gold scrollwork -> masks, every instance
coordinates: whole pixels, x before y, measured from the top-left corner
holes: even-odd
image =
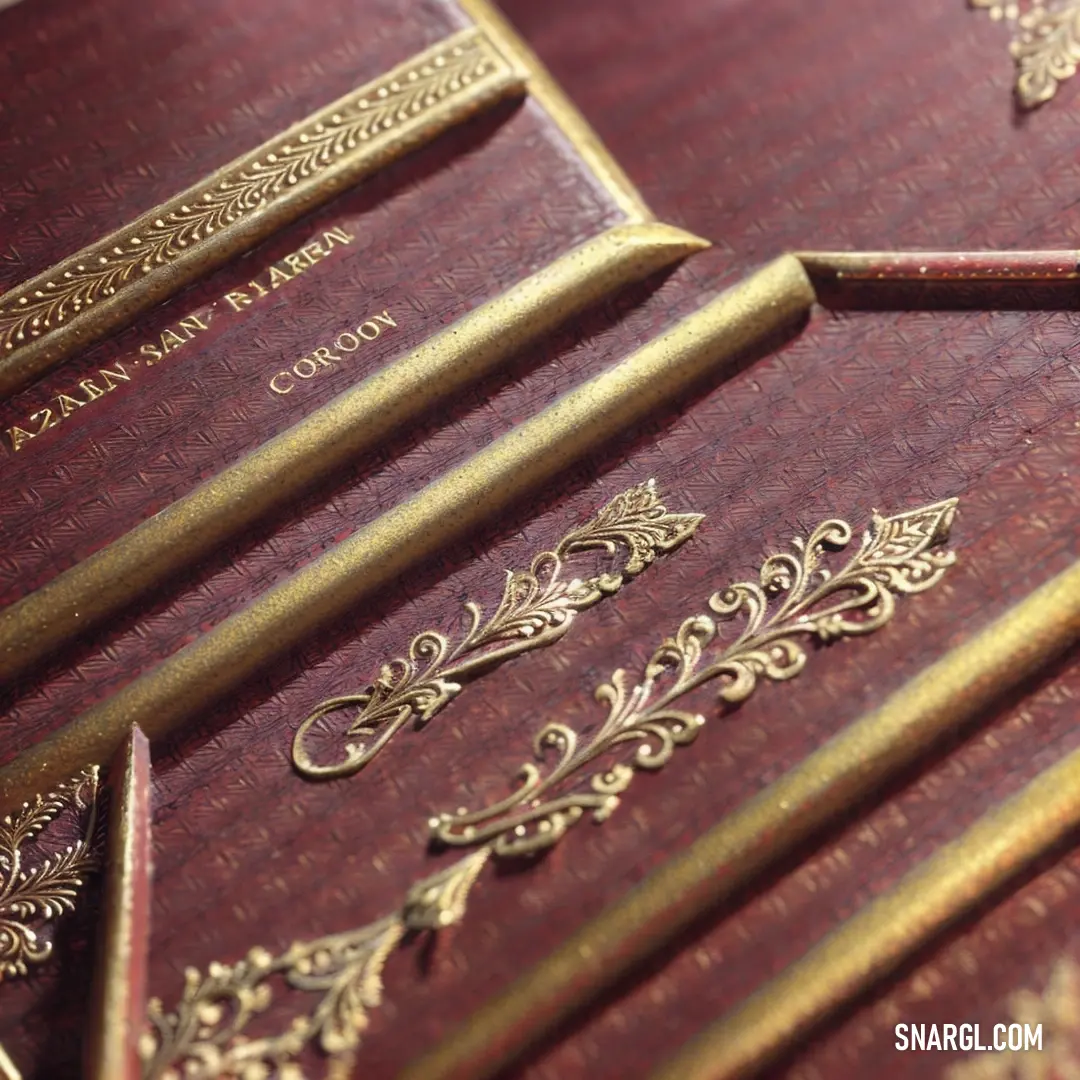
[[[1015,26],[1014,38],[1010,45],[1010,52],[1018,66],[1015,91],[1021,108],[1031,109],[1048,101],[1056,94],[1059,84],[1073,77],[1080,62],[1080,0],[1059,0],[1055,3],[1048,3],[1044,0],[1028,0],[1023,4],[1017,0],[969,0],[970,7],[986,10],[994,21],[1007,21]]]
[[[427,629],[412,640],[407,655],[384,663],[377,679],[362,692],[323,700],[302,722],[293,740],[292,761],[300,774],[312,780],[351,775],[372,760],[410,719],[424,725],[461,691],[463,683],[513,656],[552,644],[568,631],[576,615],[619,590],[623,584],[647,568],[658,554],[670,552],[691,536],[703,515],[670,513],[662,503],[653,479],[615,496],[595,517],[566,535],[553,549],[536,555],[527,571],[508,571],[503,596],[495,612],[485,622],[483,609],[471,600],[465,606],[470,625],[456,645],[442,632]],[[360,737],[366,741],[345,743],[343,760],[330,764],[316,764],[306,742],[312,729],[333,714],[356,707],[357,711],[344,734],[350,740]],[[625,559],[610,569],[585,579],[565,579],[566,561],[575,554],[600,548],[614,559],[625,548]]]
[[[382,1003],[382,971],[389,956],[407,931],[444,928],[464,917],[467,895],[490,854],[485,850],[469,854],[443,871],[412,886],[401,910],[356,929],[295,943],[277,957],[258,946],[235,964],[211,963],[206,975],[188,967],[182,999],[174,1012],[166,1014],[159,999],[151,999],[147,1012],[151,1027],[139,1044],[146,1080],[214,1080],[222,1076],[256,1080],[274,1075],[281,1080],[302,1080],[303,1072],[294,1059],[311,1044],[330,1057],[331,1074],[351,1075],[349,1068],[373,1010]],[[308,1015],[298,1015],[284,1033],[249,1039],[244,1033],[251,1021],[269,1008],[274,997],[270,980],[276,977],[295,990],[322,995]]]
[[[52,955],[52,942],[40,938],[41,927],[74,910],[75,902],[86,875],[97,869],[98,859],[91,849],[96,820],[96,806],[99,770],[92,766],[70,782],[58,786],[55,791],[27,802],[0,822],[0,981],[26,975],[31,967],[45,962]],[[27,869],[25,865],[23,846],[38,837],[60,814],[72,809],[89,811],[84,837]]]
[[[684,621],[673,638],[665,640],[647,663],[643,678],[631,689],[626,672],[620,669],[595,694],[608,708],[608,717],[583,748],[574,728],[558,720],[543,725],[533,742],[538,759],[554,751],[559,761],[545,774],[530,761],[519,772],[520,784],[508,798],[480,810],[440,814],[429,821],[434,841],[451,846],[490,844],[496,856],[512,857],[534,853],[552,846],[589,810],[598,823],[611,816],[637,769],[658,769],[669,761],[676,748],[694,741],[706,718],[675,707],[680,698],[709,681],[720,678],[719,700],[727,705],[745,701],[763,678],[782,682],[798,676],[807,661],[806,638],[823,643],[873,632],[892,619],[896,594],[919,593],[933,586],[955,560],[954,553],[929,550],[946,540],[958,500],[950,499],[888,518],[875,513],[857,554],[834,575],[821,563],[826,552],[847,547],[853,536],[850,526],[839,519],[826,521],[805,541],[794,541],[797,554],[783,553],[768,557],[756,582],[740,582],[712,595],[708,605],[724,621],[742,613],[747,626],[735,641],[708,654],[719,633],[712,616],[698,613]],[[637,745],[629,763],[619,761],[584,778],[586,767],[625,745]]]
[[[122,303],[147,306],[136,294],[146,292],[145,279],[158,291],[150,299],[160,299],[191,278],[180,278],[178,266],[191,264],[194,257],[209,261],[211,251],[226,247],[231,255],[252,244],[251,235],[264,235],[275,221],[289,221],[342,188],[344,173],[354,180],[424,140],[427,127],[440,130],[475,110],[481,101],[520,85],[521,78],[482,30],[473,27],[452,36],[337,101],[120,230],[5,293],[0,304],[0,386],[6,386],[5,360],[60,335],[75,322],[86,333],[121,322],[100,309],[119,310]],[[57,344],[41,363],[53,363],[68,347]],[[21,371],[11,375],[12,387],[25,380]],[[85,337],[67,333],[72,342],[85,344]],[[236,237],[227,246],[221,237]]]

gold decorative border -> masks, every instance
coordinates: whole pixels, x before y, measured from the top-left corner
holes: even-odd
[[[537,56],[490,0],[458,0],[459,5],[521,69],[527,72],[527,88],[530,95],[541,104],[630,221],[653,221],[653,214],[632,182],[584,117]]]
[[[815,295],[799,261],[788,256],[776,260],[612,367],[579,386],[357,532],[152,669],[0,767],[0,811],[52,782],[56,771],[107,760],[135,722],[152,741],[181,726],[279,656],[418,564],[550,481],[570,465],[689,389],[707,374],[715,374],[805,316]],[[482,356],[499,347],[481,325]],[[511,323],[519,333],[530,323],[528,306]],[[267,478],[253,473],[256,489],[268,489]],[[228,486],[219,491],[229,513]],[[38,627],[19,628],[32,640]],[[46,621],[58,613],[45,608]]]
[[[4,1048],[0,1043],[0,1080],[22,1080],[22,1074],[12,1060]],[[0,8],[4,4],[0,2]],[[18,0],[13,0],[13,2],[18,2]]]
[[[638,769],[658,770],[668,763],[677,748],[692,743],[706,722],[705,717],[678,708],[681,698],[710,681],[719,681],[718,699],[726,706],[743,702],[753,694],[761,679],[786,682],[801,673],[808,659],[803,640],[827,644],[847,637],[868,635],[886,624],[895,613],[895,594],[915,594],[933,587],[955,560],[954,553],[932,551],[947,538],[958,501],[951,499],[890,517],[875,514],[857,553],[835,573],[828,569],[826,554],[847,547],[854,533],[845,521],[826,520],[805,540],[794,541],[795,552],[772,555],[763,564],[758,581],[738,582],[712,595],[708,604],[711,614],[693,614],[652,655],[641,678],[632,686],[621,668],[595,694],[607,707],[607,715],[584,746],[574,728],[562,720],[549,721],[536,734],[532,743],[539,758],[554,754],[558,760],[545,776],[531,761],[519,769],[520,785],[505,799],[482,810],[441,813],[429,822],[435,843],[463,847],[488,842],[497,856],[515,858],[549,849],[590,810],[595,821],[603,822],[614,812]],[[732,643],[718,646],[718,621],[744,616],[747,625]],[[628,746],[637,746],[631,759],[595,769],[597,762]]]
[[[47,961],[52,953],[52,943],[38,939],[41,927],[74,910],[76,899],[87,875],[97,869],[99,861],[91,849],[96,821],[99,769],[91,765],[74,780],[60,784],[49,794],[35,796],[0,822],[0,982],[27,975],[30,969]],[[22,848],[26,843],[35,840],[59,815],[71,809],[90,809],[84,837],[57,854],[43,859],[31,868],[25,868]]]
[[[1015,93],[1020,108],[1031,110],[1055,97],[1060,84],[1075,76],[1080,59],[1080,0],[1030,0],[1026,7],[1018,0],[967,0],[970,7],[987,11],[993,21],[1003,21],[1013,24],[1015,31],[1009,50],[1017,66]]]
[[[0,296],[0,397],[12,394],[71,353],[130,321],[134,316],[361,179],[480,110],[524,89],[524,72],[501,52],[484,30],[472,28],[457,33],[329,105],[127,225]]]
[[[311,486],[378,444],[417,416],[439,405],[557,326],[619,289],[707,247],[706,242],[675,228],[657,223],[619,225],[580,245],[500,295],[468,313],[412,351],[341,394],[102,549],[0,613],[0,682],[12,681],[68,641],[107,620],[166,578],[197,561],[274,509],[288,504]]]
[[[108,771],[109,803],[109,831],[105,867],[105,884],[88,1024],[84,1039],[83,1080],[141,1080],[139,1042],[146,1024],[146,1001],[150,935],[151,877],[151,768],[149,742],[136,726],[114,756]]]
[[[278,956],[258,946],[236,964],[211,963],[205,976],[195,968],[186,968],[183,995],[174,1012],[166,1013],[160,999],[152,999],[147,1007],[151,1026],[140,1043],[144,1080],[178,1080],[191,1075],[203,1080],[240,1076],[276,1076],[284,1080],[301,1080],[303,1074],[294,1059],[308,1046],[315,1046],[330,1057],[330,1076],[348,1077],[371,1011],[382,1003],[382,971],[388,958],[407,932],[441,929],[463,918],[467,895],[487,861],[487,850],[471,854],[411,887],[399,910],[355,929],[295,943]],[[253,1039],[244,1034],[249,1024],[269,1007],[273,999],[273,978],[294,989],[320,995],[308,1016],[297,1016],[285,1032]]]
[[[409,890],[399,910],[354,930],[295,945],[277,957],[258,947],[236,965],[212,964],[206,975],[188,968],[181,1002],[170,1014],[155,1000],[148,1009],[153,1029],[143,1041],[146,1080],[177,1080],[197,1064],[200,1080],[243,1074],[244,1068],[270,1070],[283,1077],[297,1075],[295,1057],[307,1046],[316,1045],[342,1068],[351,1067],[371,1010],[382,1003],[381,973],[388,957],[407,931],[436,931],[463,920],[469,893],[491,856],[519,854],[552,844],[566,830],[554,825],[551,805],[534,834],[545,843],[522,842],[519,824],[511,822],[504,834],[474,832],[467,840],[482,846]],[[787,680],[800,673],[807,656],[795,639],[806,635],[821,642],[873,632],[892,618],[895,593],[912,594],[933,587],[954,559],[951,554],[930,551],[945,540],[956,503],[952,500],[891,517],[875,516],[858,552],[832,577],[824,563],[825,552],[848,545],[853,535],[845,522],[827,521],[804,543],[796,543],[798,555],[779,554],[765,560],[759,582],[739,583],[713,596],[713,609],[728,617],[740,610],[749,616],[750,628],[693,678],[683,660],[675,661],[683,676],[634,731],[605,729],[598,738],[606,748],[648,739],[666,746],[667,722],[695,733],[704,719],[688,720],[671,707],[677,697],[709,679],[722,679],[721,700],[740,701],[752,692],[758,677]],[[291,987],[321,994],[310,1014],[296,1017],[283,1033],[249,1040],[244,1033],[250,1021],[270,1005],[275,976]],[[671,665],[676,641],[668,640],[647,667],[647,681]],[[707,634],[707,616],[695,616],[685,622],[676,638],[689,642]],[[617,801],[606,787],[595,806],[597,821],[606,820]],[[588,544],[604,544],[622,528],[585,528]],[[665,754],[638,750],[634,760],[648,768],[662,764]],[[683,535],[698,522],[692,518],[679,523],[674,535]],[[634,546],[647,562],[652,556],[652,542]],[[770,599],[782,596],[770,620],[764,617]],[[644,705],[649,693],[635,691],[626,699]],[[571,805],[564,800],[558,812],[573,821]],[[428,1076],[422,1067],[406,1075]],[[700,658],[700,649],[688,644],[689,652]],[[456,1073],[473,1077],[487,1071]]]
[[[383,664],[378,679],[359,693],[333,697],[318,704],[299,726],[293,741],[292,760],[299,773],[312,781],[352,775],[374,759],[408,721],[426,724],[460,692],[463,683],[517,655],[553,644],[564,636],[579,613],[620,590],[624,584],[652,564],[658,554],[671,552],[693,535],[703,515],[669,513],[661,502],[654,480],[649,480],[617,495],[590,520],[568,533],[553,549],[536,555],[527,571],[507,571],[502,600],[488,620],[474,600],[465,605],[470,624],[458,644],[437,630],[426,630],[412,639],[407,655]],[[308,735],[332,716],[348,709],[357,709],[342,736],[347,740],[362,736],[367,742],[345,742],[342,759],[331,764],[317,764],[308,747]],[[608,569],[585,580],[564,578],[565,561],[584,551],[602,549],[614,558],[621,547],[627,555]]]

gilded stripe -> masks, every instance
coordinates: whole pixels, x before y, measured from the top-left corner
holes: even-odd
[[[0,296],[0,398],[11,395],[73,353],[130,322],[134,317],[375,171],[506,96],[524,92],[524,72],[505,56],[481,28],[458,32],[329,105],[127,225]]]

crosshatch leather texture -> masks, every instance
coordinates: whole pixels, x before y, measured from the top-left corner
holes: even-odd
[[[799,335],[679,399],[354,611],[154,749],[151,992],[170,1010],[182,996],[185,971],[363,925],[393,909],[410,885],[459,857],[428,846],[431,815],[504,799],[545,722],[592,731],[606,714],[592,693],[620,667],[637,678],[653,650],[728,583],[754,578],[764,559],[833,517],[853,524],[954,496],[961,500],[949,543],[958,561],[934,590],[900,600],[894,620],[873,635],[810,649],[805,672],[726,709],[706,686],[688,704],[708,721],[659,771],[639,771],[606,822],[583,818],[546,855],[486,865],[460,926],[409,938],[387,961],[353,1075],[392,1077],[659,864],[1071,560],[1079,547],[1076,310],[1020,310],[814,311]],[[772,257],[796,249],[1068,247],[1080,188],[1075,84],[1032,114],[1014,113],[1006,29],[957,1],[825,0],[811,10],[793,0],[505,1],[502,6],[629,174],[657,218],[711,240],[712,248],[601,303],[327,482],[4,690],[0,747],[7,761],[575,386],[620,360]],[[11,604],[476,306],[625,216],[537,100],[506,100],[394,163],[54,370],[0,407],[4,431],[161,336],[335,228],[352,237],[261,301],[232,314],[16,450],[4,439],[0,515],[0,597]],[[469,23],[462,11],[438,0],[338,0],[311,10],[273,3],[132,4],[129,0],[25,0],[0,12],[0,285],[8,289],[135,217],[333,99]],[[1079,743],[1073,703],[1080,681],[1072,654],[872,798],[531,1054],[510,1074],[536,1080],[643,1076],[975,819]],[[425,725],[409,725],[358,775],[313,784],[290,765],[292,733],[321,700],[361,691],[424,629],[460,634],[467,599],[494,610],[506,578],[624,491],[653,477],[668,512],[705,515],[692,537],[577,618],[563,639],[485,674]],[[1076,951],[1078,856],[1066,846],[854,1003],[765,1074],[779,1078],[941,1077],[956,1055],[893,1052],[895,1022],[1000,1022],[1017,989],[1044,990],[1055,961]],[[77,1077],[101,887],[93,877],[74,913],[57,923],[55,957],[29,977],[0,984],[0,1041],[27,1078]],[[282,397],[267,381],[342,329],[385,310],[398,324],[344,364]],[[309,1001],[280,988],[249,1034],[281,1032]],[[297,1060],[318,1077],[325,1058],[309,1049]]]

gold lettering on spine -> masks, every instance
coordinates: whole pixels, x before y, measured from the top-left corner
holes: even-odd
[[[120,229],[9,290],[0,299],[0,396],[10,395],[55,364],[248,249],[267,236],[411,150],[501,100],[526,91],[527,66],[494,44],[485,28],[471,27],[455,33],[318,111]],[[312,254],[297,255],[295,263],[307,265]]]
[[[99,369],[99,374],[105,381],[107,390],[110,391],[114,389],[122,382],[127,382],[131,381],[131,377],[120,362],[116,362],[115,369],[105,368]]]
[[[34,437],[55,426],[60,423],[60,417],[55,415],[51,408],[47,407],[30,415],[30,422],[39,421],[39,428],[33,433]]]
[[[69,391],[58,394],[52,400],[52,404],[30,414],[25,421],[26,426],[14,425],[6,430],[13,449],[17,452],[28,441],[55,427],[78,410],[104,397],[123,382],[131,381],[131,376],[119,361],[113,368],[104,367],[98,370],[96,377],[104,384],[104,388],[91,377],[85,378]]]
[[[18,451],[24,443],[34,437],[34,433],[29,432],[18,426],[13,426],[6,431],[11,442],[14,450]]]
[[[329,256],[334,248],[350,244],[356,238],[339,227],[335,227],[297,251],[285,256],[282,261],[297,272],[291,276],[277,264],[270,267],[265,287],[257,278],[247,282],[245,288],[231,290],[212,306],[184,316],[160,332],[155,340],[139,345],[139,356],[147,368],[153,367],[209,329],[213,308],[220,304],[225,315],[242,312],[266,296],[281,284],[290,281],[322,259]],[[12,426],[6,430],[13,449],[17,452],[26,441],[57,425],[83,407],[102,398],[122,382],[131,381],[132,374],[118,361],[114,369],[100,369],[96,376],[104,382],[104,389],[90,378],[82,379],[75,388],[53,397],[53,406],[33,414],[21,425]],[[341,358],[326,347],[319,347],[307,358],[302,358],[290,372],[280,372],[270,380],[271,389],[278,394],[288,394],[295,386],[295,377],[310,379],[322,368],[330,367]],[[364,323],[368,331],[344,332],[335,342],[335,348],[345,354],[360,348],[361,338],[373,340],[380,335],[371,328],[396,327],[396,323],[385,310]]]
[[[323,370],[331,369],[342,360],[341,356],[334,353],[330,347],[318,346],[307,356],[299,358],[289,371],[279,371],[269,379],[269,387],[274,394],[283,395],[290,393],[296,386],[295,379],[307,380],[313,378]],[[363,322],[353,331],[347,330],[340,333],[334,341],[334,348],[345,354],[356,352],[364,341],[375,341],[387,329],[399,327],[388,311],[384,311]]]
[[[92,379],[88,378],[80,381],[79,386],[87,396],[87,403],[103,397],[106,392],[94,384]]]
[[[61,417],[68,417],[78,408],[80,408],[86,403],[67,394],[59,394],[56,400],[60,410]]]
[[[335,227],[328,230],[323,233],[323,240],[326,242],[328,250],[334,247],[335,243],[348,244],[354,240],[355,236],[348,234],[340,227]]]
[[[224,300],[230,304],[233,311],[239,312],[243,307],[250,306],[253,301],[246,293],[241,290],[235,290],[225,294]]]

